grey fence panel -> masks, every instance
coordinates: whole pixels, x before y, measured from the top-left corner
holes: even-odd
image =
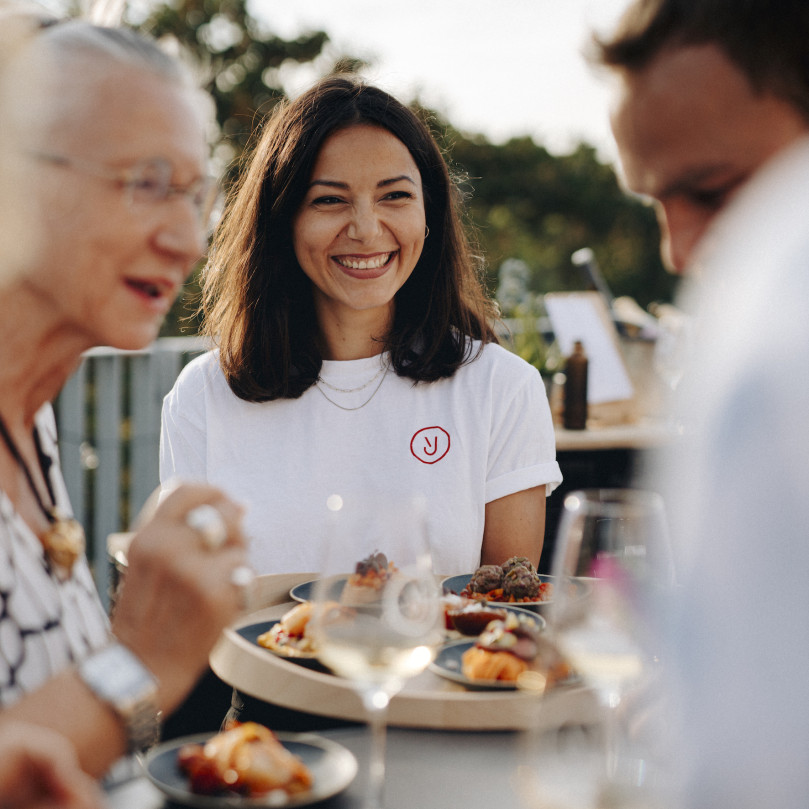
[[[86,525],[86,479],[82,447],[86,434],[86,393],[87,361],[83,360],[78,369],[68,381],[61,393],[57,410],[60,458],[66,486],[73,510],[74,515],[82,525]]]
[[[162,395],[157,383],[157,376],[154,372],[154,355],[150,353],[130,358],[130,392],[129,407],[131,415],[129,422],[130,429],[129,438],[130,451],[128,504],[129,520],[133,521],[150,495],[158,485],[158,448],[160,425],[160,414]]]
[[[122,374],[123,358],[119,355],[109,355],[94,358],[94,377],[95,447],[98,463],[94,481],[94,489],[92,522],[95,551],[95,580],[102,596],[107,593],[109,573],[106,561],[106,536],[121,529],[121,455]]]
[[[66,483],[76,518],[86,527],[89,543],[88,554],[93,562],[96,582],[106,604],[109,575],[106,544],[108,534],[127,531],[147,499],[159,483],[158,460],[162,399],[171,388],[183,366],[208,347],[201,338],[163,338],[144,351],[128,352],[100,347],[87,352],[77,372],[71,377],[56,402],[61,460]]]

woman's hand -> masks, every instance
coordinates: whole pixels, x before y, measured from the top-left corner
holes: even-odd
[[[32,724],[14,721],[0,720],[0,806],[7,809],[101,809],[104,805],[101,790],[95,781],[80,768],[75,749],[66,738],[52,730]]]
[[[118,639],[132,650],[159,680],[161,708],[167,713],[178,706],[206,667],[209,653],[224,627],[231,623],[243,608],[244,590],[232,581],[233,571],[246,565],[246,544],[240,528],[243,509],[211,485],[179,485],[164,498],[134,536],[128,551],[127,567],[114,611],[113,630]],[[221,516],[226,534],[225,542],[218,547],[206,541],[203,530],[189,526],[188,517],[192,510],[206,504],[214,506]]]

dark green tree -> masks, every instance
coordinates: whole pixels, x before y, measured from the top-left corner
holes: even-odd
[[[158,38],[171,37],[180,42],[195,58],[206,76],[205,86],[214,99],[223,142],[231,147],[233,158],[238,157],[247,144],[258,120],[266,114],[285,95],[278,74],[280,66],[288,61],[307,63],[320,56],[328,40],[327,34],[321,31],[305,34],[293,40],[285,40],[273,34],[266,25],[251,15],[245,0],[176,0],[154,7],[146,18],[138,22],[138,27]]]
[[[477,236],[486,259],[490,284],[496,288],[498,268],[506,258],[523,260],[531,270],[530,288],[537,293],[585,288],[582,272],[571,264],[571,255],[583,246],[591,248],[614,295],[630,295],[644,307],[654,300],[670,300],[677,281],[663,270],[659,254],[659,228],[652,208],[622,190],[612,167],[599,161],[595,148],[583,143],[567,155],[555,156],[528,137],[514,138],[501,145],[491,143],[483,135],[465,135],[435,115],[439,134],[468,199],[469,214],[477,229]]]

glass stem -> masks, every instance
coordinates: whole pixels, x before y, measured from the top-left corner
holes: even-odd
[[[533,692],[534,700],[529,706],[530,720],[526,728],[522,733],[522,749],[519,763],[517,768],[516,781],[520,804],[527,809],[541,808],[542,783],[538,769],[538,754],[545,731],[540,727],[540,722],[544,708],[544,687],[540,689],[536,687],[536,682],[528,680],[531,686],[527,690]]]
[[[608,781],[612,781],[616,775],[618,763],[619,725],[618,707],[620,703],[620,695],[613,692],[607,695],[605,701],[604,732],[605,758],[606,773]]]
[[[370,688],[362,691],[362,699],[367,716],[370,733],[370,749],[368,773],[368,779],[363,809],[383,809],[383,802],[385,771],[386,726],[387,709],[390,698],[389,694],[382,688]]]

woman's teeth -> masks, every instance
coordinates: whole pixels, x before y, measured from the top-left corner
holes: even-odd
[[[388,263],[394,253],[388,253],[379,256],[367,259],[355,259],[348,257],[335,257],[335,260],[344,267],[356,270],[377,269]]]

